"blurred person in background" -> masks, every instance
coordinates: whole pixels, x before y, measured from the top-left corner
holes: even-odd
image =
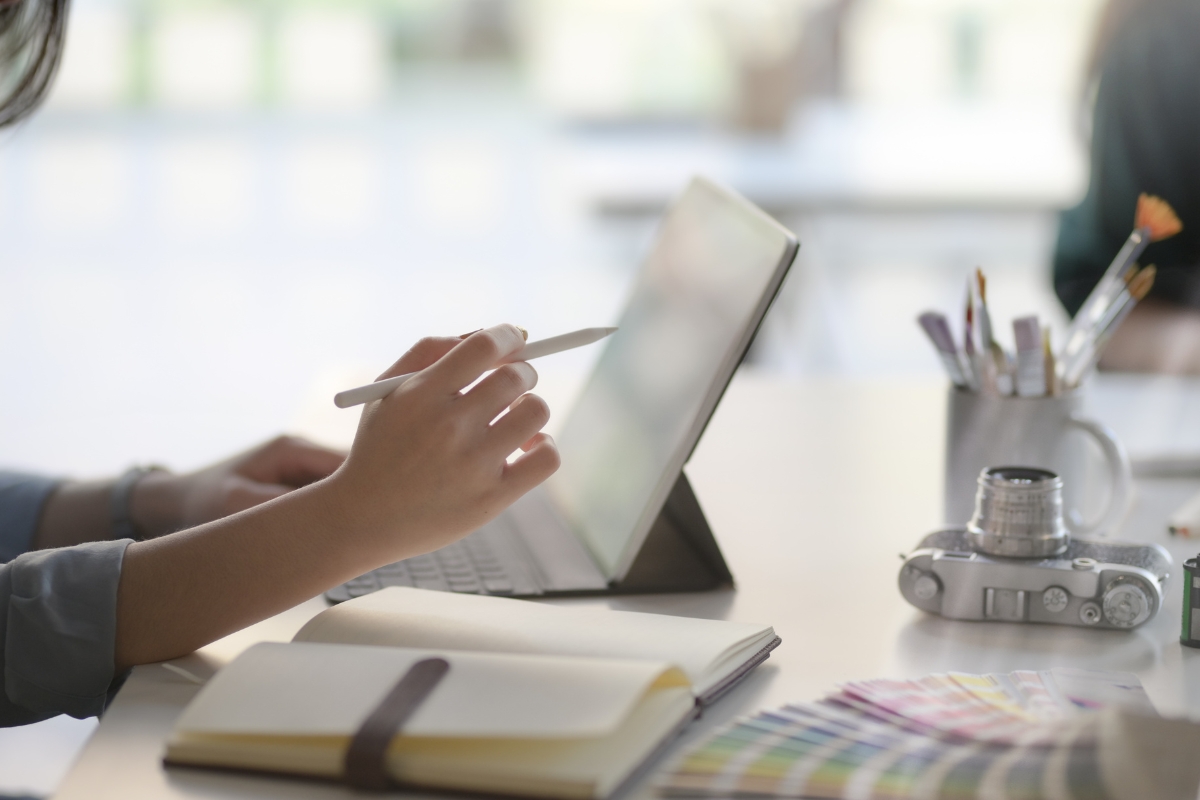
[[[114,479],[82,482],[0,471],[0,725],[20,725],[65,713],[80,718],[101,714],[130,666],[175,658],[384,564],[435,550],[475,530],[557,469],[559,459],[552,439],[540,432],[550,416],[545,402],[531,393],[537,373],[526,363],[507,364],[479,380],[493,365],[525,344],[517,327],[502,325],[462,337],[424,338],[380,377],[420,372],[391,395],[366,407],[349,455],[285,436],[205,469],[179,476],[158,468],[135,468]],[[68,0],[0,0],[0,127],[25,119],[47,94],[63,49]],[[81,393],[78,413],[87,414],[86,393]]]
[[[1054,288],[1069,314],[1076,313],[1129,234],[1139,193],[1158,195],[1172,205],[1183,224],[1182,234],[1148,246],[1139,263],[1157,265],[1157,278],[1148,300],[1138,305],[1107,346],[1101,367],[1114,370],[1200,374],[1200,0],[1110,0],[1101,18],[1089,73],[1099,79],[1093,115],[1089,190],[1080,204],[1062,214],[1054,262]]]

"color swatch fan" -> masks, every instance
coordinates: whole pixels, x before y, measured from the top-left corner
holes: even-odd
[[[1195,798],[1200,773],[1194,754],[1200,743],[1200,725],[1158,718],[1135,675],[1062,669],[989,675],[935,674],[916,680],[880,680],[850,683],[819,702],[784,706],[734,722],[682,758],[658,784],[660,795],[679,798],[919,798],[981,798],[1103,800]],[[1170,758],[1177,771],[1146,767]]]

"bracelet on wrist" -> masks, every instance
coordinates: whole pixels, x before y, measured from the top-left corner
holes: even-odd
[[[115,540],[129,538],[139,542],[145,538],[145,532],[140,530],[133,520],[131,509],[132,494],[137,483],[150,472],[165,471],[163,467],[151,465],[149,466],[135,466],[125,471],[114,483],[110,492],[110,539]]]

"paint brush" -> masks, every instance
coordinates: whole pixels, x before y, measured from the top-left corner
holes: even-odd
[[[1060,392],[1055,357],[1051,339],[1051,330],[1047,327],[1042,330],[1043,340],[1043,351],[1045,374],[1045,396],[1057,396]]]
[[[975,328],[976,322],[974,308],[975,304],[974,297],[975,292],[973,275],[968,278],[964,315],[963,342],[964,362],[968,383],[976,392],[982,388],[982,371],[978,351],[975,344]]]
[[[1013,376],[1008,357],[1003,348],[996,342],[987,301],[987,280],[981,268],[975,268],[976,302],[975,316],[978,336],[977,350],[983,362],[983,386],[998,394],[1013,394]]]
[[[1136,260],[1149,244],[1174,236],[1182,230],[1182,224],[1170,205],[1161,198],[1143,193],[1138,197],[1134,229],[1098,283],[1071,322],[1058,360],[1061,368],[1079,369],[1079,361],[1087,359],[1087,351],[1093,349],[1094,343],[1090,338],[1095,332],[1099,323],[1108,315],[1126,287],[1126,278]]]
[[[1068,365],[1064,366],[1063,377],[1065,386],[1076,387],[1093,370],[1113,334],[1137,304],[1146,297],[1153,285],[1156,275],[1156,266],[1150,265],[1131,276],[1128,286],[1122,289],[1117,298],[1111,305],[1109,310],[1088,334],[1089,346]]]

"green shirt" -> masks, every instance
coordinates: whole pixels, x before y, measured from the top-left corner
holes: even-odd
[[[1181,234],[1149,246],[1139,261],[1142,265],[1157,264],[1158,272],[1152,295],[1183,305],[1200,307],[1200,0],[1159,0],[1141,3],[1121,26],[1101,62],[1101,76],[1094,114],[1089,190],[1080,205],[1062,213],[1054,261],[1054,289],[1069,313],[1075,314],[1133,228],[1137,196],[1141,191],[1160,196],[1172,205],[1185,227]]]

